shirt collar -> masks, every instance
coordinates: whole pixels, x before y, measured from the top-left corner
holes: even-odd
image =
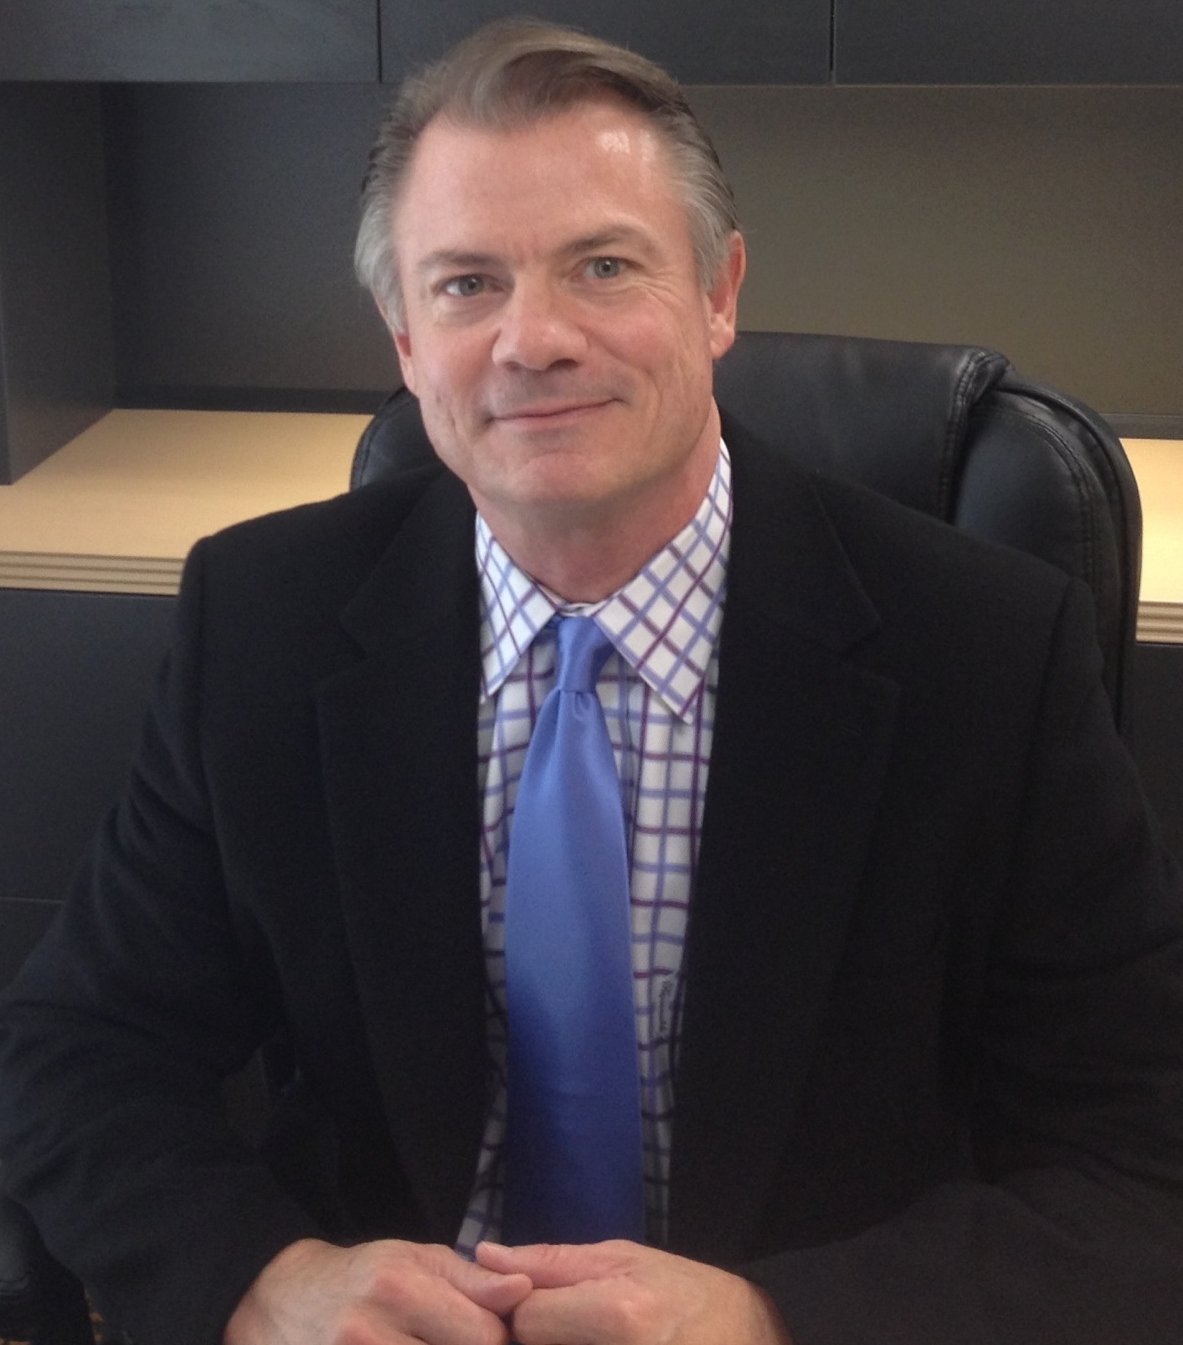
[[[556,613],[593,615],[620,655],[680,719],[689,719],[702,688],[721,625],[731,521],[730,458],[722,441],[713,478],[693,519],[624,586],[599,604],[578,606],[565,603],[520,569],[495,539],[482,516],[477,515],[476,550],[482,601],[481,638],[482,700],[495,695],[539,633]]]

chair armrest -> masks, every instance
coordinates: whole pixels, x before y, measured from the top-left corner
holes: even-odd
[[[20,1340],[30,1339],[37,1345],[93,1345],[94,1339],[85,1295],[78,1280],[48,1254],[30,1216],[19,1204],[6,1195],[0,1195],[0,1338]]]

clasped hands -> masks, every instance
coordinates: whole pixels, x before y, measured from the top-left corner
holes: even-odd
[[[395,1241],[372,1242],[348,1249],[311,1239],[290,1245],[265,1267],[233,1314],[225,1332],[224,1345],[507,1345],[511,1337],[522,1345],[792,1345],[772,1302],[750,1282],[720,1269],[627,1241],[580,1245],[508,1247],[483,1242],[473,1265],[448,1248]]]

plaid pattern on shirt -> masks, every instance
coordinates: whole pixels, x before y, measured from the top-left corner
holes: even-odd
[[[600,604],[567,605],[519,569],[492,536],[482,517],[477,519],[476,547],[482,594],[482,688],[478,719],[479,787],[483,797],[481,901],[487,975],[488,1113],[476,1178],[456,1250],[471,1257],[478,1241],[500,1237],[506,1100],[506,1010],[504,974],[504,914],[506,863],[516,793],[534,721],[554,679],[556,646],[552,618],[557,614],[593,615],[614,644],[597,684],[621,780],[628,828],[635,1000],[641,1087],[647,1239],[658,1246],[666,1241],[673,1066],[678,1034],[682,956],[699,842],[714,719],[717,667],[716,645],[722,617],[731,517],[730,460],[722,443],[715,474],[694,519],[623,588]]]

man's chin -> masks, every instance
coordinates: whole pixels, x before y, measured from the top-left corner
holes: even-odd
[[[491,521],[493,516],[512,518],[522,527],[534,524],[550,532],[561,526],[573,526],[619,510],[623,492],[618,485],[578,472],[530,470],[517,474],[512,482],[501,482],[484,491],[475,485],[469,488],[479,509]]]

